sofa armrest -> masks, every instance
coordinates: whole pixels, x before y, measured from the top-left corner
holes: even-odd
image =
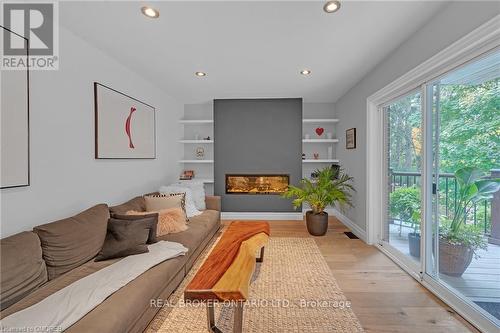
[[[206,196],[205,199],[206,205],[206,209],[219,211],[220,213],[221,209],[221,197],[219,196]]]

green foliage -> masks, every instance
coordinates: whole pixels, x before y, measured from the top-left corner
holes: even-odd
[[[420,225],[421,211],[421,198],[420,189],[415,186],[410,187],[402,187],[397,189],[390,194],[390,208],[391,216],[399,219],[403,221],[411,222],[415,233],[418,231],[418,226]]]
[[[475,225],[468,225],[464,224],[461,228],[456,231],[453,231],[452,226],[452,221],[443,217],[441,221],[439,233],[440,238],[450,244],[455,245],[460,245],[468,247],[474,251],[476,258],[477,256],[477,250],[481,249],[486,250],[488,246],[487,242],[480,227]]]
[[[352,185],[353,178],[346,174],[341,170],[335,171],[330,167],[316,171],[318,176],[316,180],[302,179],[300,187],[293,186],[289,186],[287,191],[282,196],[286,198],[293,198],[293,204],[296,210],[304,203],[309,204],[315,214],[322,213],[327,205],[337,204],[342,208],[346,206],[352,207],[352,201],[351,192],[356,191]]]
[[[470,247],[475,253],[477,249],[485,249],[487,244],[484,238],[482,229],[474,225],[469,225],[465,223],[465,218],[474,205],[486,200],[490,200],[493,196],[500,188],[500,179],[486,179],[487,174],[479,169],[472,167],[465,167],[455,171],[455,177],[459,186],[457,200],[454,215],[452,220],[442,216],[440,228],[440,238],[451,244],[462,245]]]
[[[468,166],[473,166],[486,170],[500,168],[500,77],[477,85],[443,84],[434,87],[434,99],[439,106],[439,161],[440,172],[451,173],[458,169]],[[421,163],[421,103],[420,94],[416,93],[403,98],[388,106],[390,150],[390,167],[395,171],[419,171]]]
[[[421,158],[421,154],[420,150],[421,140],[420,132],[422,115],[421,112],[421,103],[420,92],[403,98],[393,103],[387,107],[389,127],[388,131],[390,146],[389,155],[390,153],[390,166],[393,170],[402,171],[418,171]]]
[[[465,167],[455,171],[455,177],[457,180],[459,186],[458,190],[457,203],[455,210],[453,219],[450,226],[452,232],[458,232],[464,223],[465,218],[474,204],[477,204],[485,200],[489,200],[493,198],[493,194],[500,189],[500,179],[486,179],[487,174],[479,169],[472,167]]]
[[[500,107],[500,80],[499,78],[477,85],[441,85],[440,90],[440,169],[444,172],[453,172],[458,169],[468,166],[474,166],[485,170],[489,170],[499,167],[500,159]]]

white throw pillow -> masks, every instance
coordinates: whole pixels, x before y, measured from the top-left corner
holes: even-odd
[[[196,180],[188,180],[184,181],[178,181],[177,185],[191,189],[193,195],[193,199],[197,209],[200,210],[205,210],[206,208],[205,197],[206,196],[205,191],[204,184],[202,181]]]
[[[163,194],[181,193],[185,193],[185,204],[186,214],[188,218],[202,214],[202,212],[197,209],[193,199],[193,195],[191,189],[174,184],[175,185],[164,186],[160,187],[159,192]]]

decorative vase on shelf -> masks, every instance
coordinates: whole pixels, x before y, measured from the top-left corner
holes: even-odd
[[[202,147],[197,147],[195,152],[196,154],[196,158],[200,160],[204,159],[204,148]]]

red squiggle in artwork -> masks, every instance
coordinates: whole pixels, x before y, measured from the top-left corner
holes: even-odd
[[[131,107],[130,112],[126,120],[125,125],[125,130],[127,135],[129,139],[129,148],[135,149],[133,148],[135,148],[132,141],[131,132],[131,119],[132,115],[136,110],[136,108],[135,107]]]

